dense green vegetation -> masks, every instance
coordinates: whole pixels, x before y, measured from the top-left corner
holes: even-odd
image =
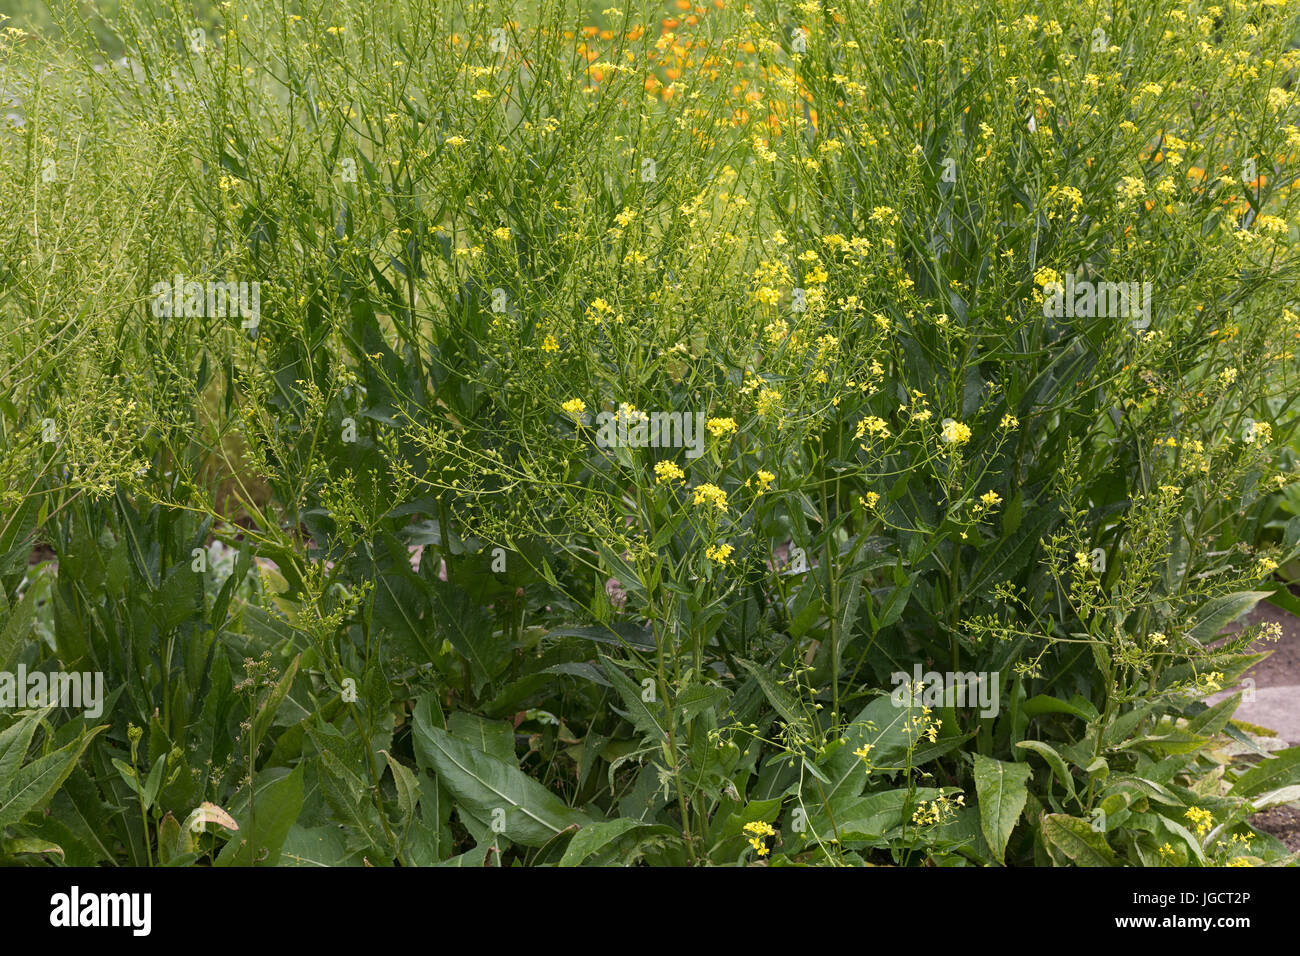
[[[1297,422],[1296,3],[1129,1],[1094,8],[1002,0],[625,4],[231,0],[196,10],[181,3],[12,9],[0,44],[0,671],[103,675],[99,706],[25,698],[0,706],[0,855],[30,865],[735,865],[1275,865],[1295,862],[1250,815],[1300,797],[1300,747],[1268,757],[1232,718],[1241,694],[1207,707],[1254,662],[1255,627],[1218,641],[1221,629],[1270,594],[1300,552],[1300,492],[1291,445]]]

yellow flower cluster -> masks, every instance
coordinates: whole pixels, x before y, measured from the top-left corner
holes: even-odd
[[[654,469],[657,483],[670,483],[675,480],[682,480],[684,477],[684,473],[680,467],[674,463],[669,461],[660,461],[655,464]]]
[[[858,423],[855,439],[860,439],[867,435],[876,436],[887,439],[891,434],[885,421],[876,416],[869,416]]]
[[[765,842],[766,837],[775,836],[775,830],[768,823],[761,821],[754,821],[744,825],[743,832],[748,835],[750,844],[760,857],[767,856],[770,852]]]
[[[730,418],[711,418],[706,423],[706,427],[715,438],[719,438],[726,434],[734,434],[737,430],[738,426],[734,419]]]
[[[696,487],[693,503],[697,506],[704,505],[712,505],[720,511],[727,511],[727,493],[713,484],[706,483]]]
[[[953,798],[943,795],[928,803],[924,800],[920,801],[912,817],[912,822],[919,826],[940,824],[951,819],[964,804],[964,794],[958,794]]]
[[[955,445],[959,445],[969,442],[972,436],[969,426],[951,419],[943,421],[942,430],[942,438],[944,442]]]
[[[1197,807],[1192,807],[1187,810],[1185,815],[1195,826],[1198,835],[1203,835],[1209,831],[1213,822],[1213,817],[1209,810]]]
[[[730,544],[722,543],[724,544],[714,545],[707,548],[705,554],[708,559],[722,565],[730,563],[730,557],[734,550]]]

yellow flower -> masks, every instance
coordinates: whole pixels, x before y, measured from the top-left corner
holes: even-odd
[[[1002,500],[999,495],[992,491],[987,491],[980,499],[981,504],[987,508],[993,508],[1000,504]]]
[[[733,418],[711,418],[706,423],[706,427],[715,438],[719,438],[725,434],[730,433],[736,433],[738,425]]]
[[[705,556],[711,560],[724,565],[730,562],[730,556],[735,549],[729,544],[724,543],[712,546],[706,549]]]
[[[601,323],[604,316],[613,312],[613,310],[603,298],[594,298],[588,307],[586,313],[586,317],[597,324]]]
[[[763,388],[760,392],[756,403],[756,407],[759,414],[764,416],[778,407],[782,397],[781,393],[776,390],[768,388]]]
[[[670,483],[675,480],[682,480],[684,477],[684,473],[681,468],[674,463],[669,461],[661,461],[655,464],[654,469],[657,483]]]
[[[553,334],[547,334],[542,345],[542,349],[547,352],[554,352],[559,350],[558,342]]]
[[[696,487],[693,504],[698,505],[711,504],[720,511],[725,511],[727,507],[727,493],[710,482]]]
[[[510,228],[503,226],[493,230],[493,236],[499,240],[506,241],[510,239],[511,233]]]
[[[573,398],[561,404],[561,408],[575,419],[578,419],[586,409],[585,403],[580,398]]]
[[[865,495],[858,498],[859,502],[866,510],[874,510],[881,496],[874,491],[868,491]]]
[[[1267,557],[1260,557],[1256,564],[1256,573],[1262,577],[1270,574],[1278,568],[1277,562]]]
[[[765,470],[760,470],[756,473],[757,487],[757,494],[761,496],[770,486],[775,478],[774,474]]]
[[[1009,414],[1005,414],[1002,419],[1000,424],[1003,429],[1010,429],[1018,427],[1019,423],[1017,418]]]
[[[1191,807],[1186,812],[1185,817],[1194,823],[1198,835],[1202,835],[1210,830],[1213,820],[1213,816],[1207,809],[1196,807]]]
[[[1266,444],[1271,440],[1271,424],[1264,422],[1255,422],[1252,427],[1248,429],[1247,433],[1243,440],[1247,444],[1255,443]]]
[[[972,433],[969,426],[951,419],[947,419],[943,422],[942,431],[942,438],[944,442],[956,445],[964,444],[971,439]]]
[[[883,438],[890,438],[890,432],[886,422],[877,416],[868,416],[859,423],[854,439],[860,439],[866,434]]]

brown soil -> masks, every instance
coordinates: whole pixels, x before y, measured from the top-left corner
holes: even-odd
[[[1277,806],[1264,811],[1254,816],[1250,821],[1251,825],[1274,836],[1286,845],[1291,852],[1300,851],[1300,811],[1290,806]]]

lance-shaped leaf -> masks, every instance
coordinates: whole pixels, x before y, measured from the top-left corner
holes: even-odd
[[[417,708],[414,723],[414,743],[421,761],[434,768],[442,785],[450,792],[458,805],[477,818],[495,823],[494,829],[512,842],[538,848],[567,828],[592,822],[586,815],[565,805],[556,795],[512,765],[479,750],[428,722],[427,714]]]
[[[1027,800],[1027,784],[1032,772],[1027,764],[1001,761],[975,754],[974,776],[983,833],[999,862],[1003,861],[1007,843]]]

